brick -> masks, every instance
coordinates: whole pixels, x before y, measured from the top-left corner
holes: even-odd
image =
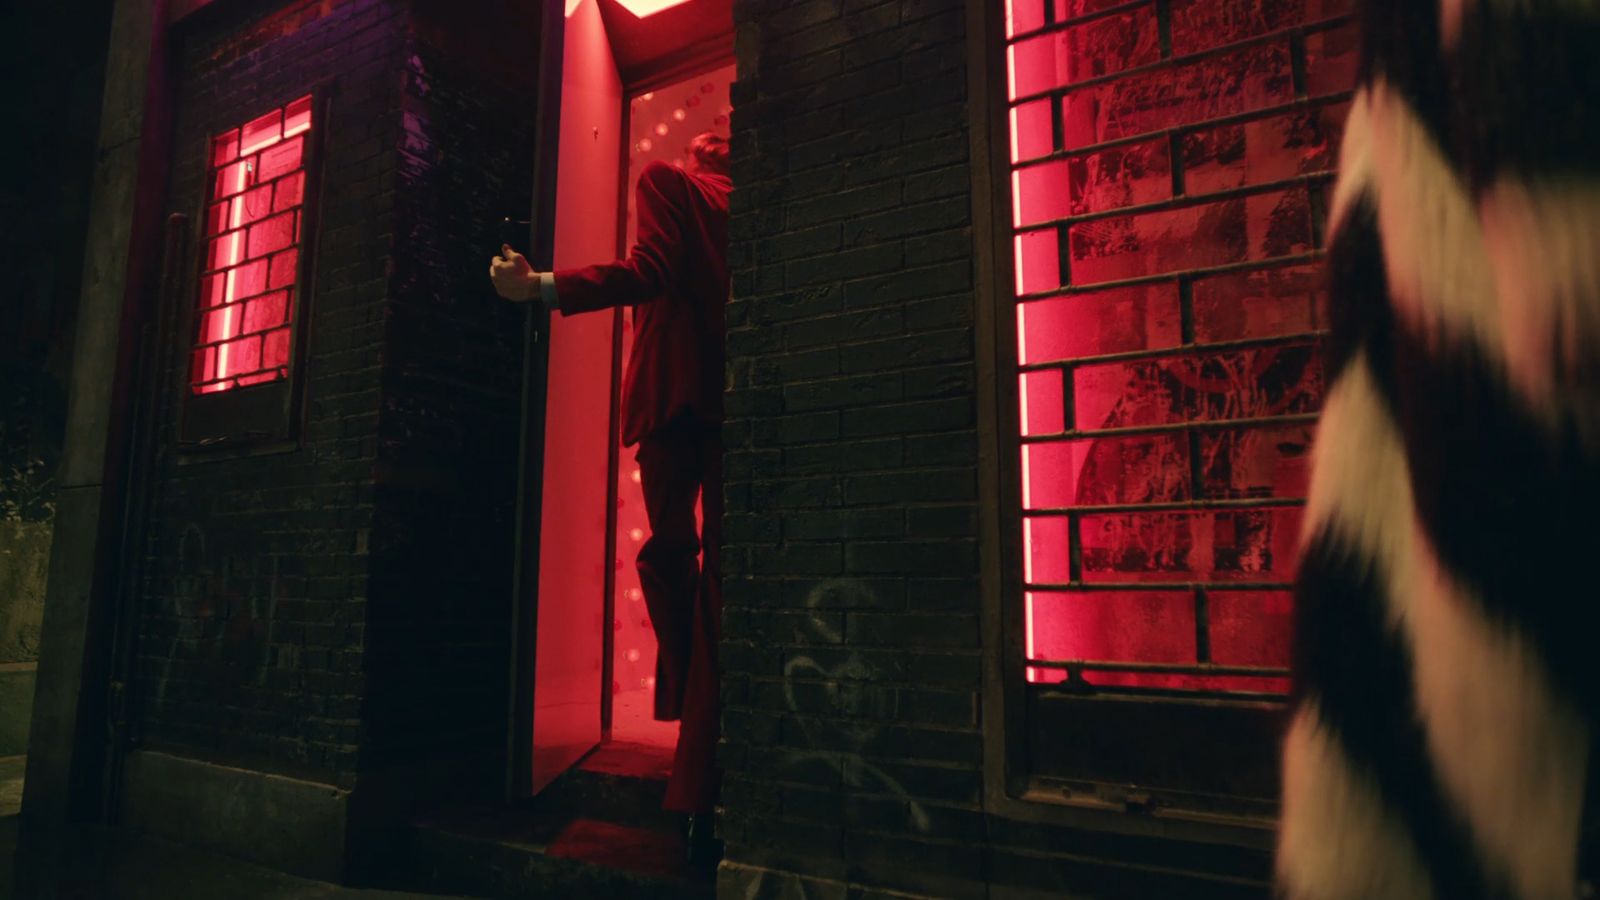
[[[973,237],[970,228],[962,227],[939,232],[908,237],[904,243],[905,260],[906,266],[921,266],[943,263],[955,260],[969,260],[973,251]]]
[[[838,411],[824,411],[762,419],[755,424],[754,439],[762,446],[769,446],[810,442],[836,439],[840,434],[840,420]]]
[[[854,218],[844,223],[843,238],[845,244],[858,245],[874,243],[968,224],[970,220],[970,206],[966,197],[953,197],[927,203],[902,206],[896,209]]]
[[[812,445],[788,448],[783,451],[786,471],[791,474],[859,472],[892,468],[900,465],[904,456],[900,438],[891,437],[860,441]]]
[[[761,384],[784,384],[789,382],[809,380],[837,374],[839,370],[837,350],[832,347],[788,354],[765,356],[754,360],[751,375],[753,382]]]
[[[836,345],[848,339],[862,340],[903,332],[905,319],[899,309],[871,309],[818,318],[792,323],[785,327],[783,338],[788,350],[799,350],[831,344]]]
[[[829,257],[800,260],[787,264],[785,268],[785,281],[787,285],[797,287],[830,281],[835,279],[856,277],[894,270],[903,264],[903,250],[898,244],[879,244],[842,251]]]
[[[952,648],[972,647],[977,645],[978,633],[976,617],[968,615],[943,614],[879,613],[881,612],[849,612],[845,618],[845,628],[851,643],[869,646],[902,646]],[[874,545],[862,543],[851,547],[868,546]]]
[[[841,226],[835,222],[808,228],[789,231],[778,237],[765,241],[758,245],[757,259],[764,262],[791,260],[797,258],[838,251],[841,246]]]
[[[880,307],[922,297],[946,295],[967,289],[971,284],[971,268],[969,263],[963,261],[900,271],[891,275],[855,280],[845,285],[845,305],[850,308]]]
[[[915,471],[847,477],[843,478],[843,500],[846,505],[856,506],[873,504],[938,502],[976,499],[976,483],[972,471],[965,469]]]
[[[905,514],[899,510],[879,510],[848,510],[798,511],[781,514],[782,534],[788,540],[844,540],[848,539],[898,537],[905,534]]]
[[[913,537],[942,537],[975,538],[977,534],[977,508],[970,504],[942,506],[915,506],[906,511],[906,535]]]
[[[863,437],[899,433],[949,431],[971,427],[974,417],[972,398],[952,398],[845,410],[840,421],[840,434],[846,437]],[[907,464],[911,464],[916,445],[928,438],[919,438],[907,444]],[[969,443],[973,440],[969,435],[963,439]]]
[[[789,412],[802,412],[819,409],[836,409],[867,404],[882,403],[900,399],[903,393],[902,383],[899,375],[876,373],[872,374],[827,379],[793,384],[783,389],[783,407]]]
[[[838,544],[791,543],[773,547],[758,547],[751,551],[751,572],[755,574],[812,576],[839,574],[842,570],[842,547]]]
[[[840,366],[842,372],[888,371],[907,367],[971,359],[973,352],[972,334],[966,328],[948,331],[893,338],[848,346],[840,349]]]
[[[973,767],[949,767],[924,764],[906,764],[846,757],[843,768],[843,783],[850,787],[876,793],[885,793],[955,803],[977,803],[981,781],[979,772]]]
[[[901,202],[900,185],[896,183],[886,183],[832,194],[822,197],[790,204],[786,210],[786,224],[791,231],[823,222],[851,217],[896,206]]]

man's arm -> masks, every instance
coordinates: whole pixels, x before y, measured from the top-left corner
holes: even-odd
[[[534,271],[523,256],[505,245],[492,262],[490,275],[498,294],[511,301],[524,302],[539,300],[549,311],[559,310],[565,315],[620,306],[638,305],[662,295],[676,280],[681,262],[683,231],[680,215],[686,204],[685,186],[681,174],[662,163],[651,163],[641,173],[636,192],[637,242],[625,260],[550,273]]]
[[[625,260],[555,272],[551,278],[541,280],[541,293],[547,298],[554,294],[564,315],[619,306],[629,306],[647,302],[663,294],[677,281],[683,255],[683,224],[681,218],[686,207],[687,194],[682,174],[662,163],[651,163],[642,171],[636,189],[637,241]]]

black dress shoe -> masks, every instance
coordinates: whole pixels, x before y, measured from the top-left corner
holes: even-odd
[[[691,868],[700,871],[714,871],[720,861],[723,850],[723,842],[715,837],[715,815],[711,813],[693,814],[688,817],[685,844],[688,862]]]

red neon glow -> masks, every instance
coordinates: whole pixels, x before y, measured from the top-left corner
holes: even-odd
[[[1030,683],[1061,681],[1065,670],[1039,662],[1084,662],[1084,678],[1099,686],[1281,693],[1288,683],[1280,676],[1096,670],[1091,663],[1282,668],[1287,664],[1289,596],[1312,427],[1303,419],[1321,405],[1320,363],[1310,334],[1322,327],[1320,282],[1300,258],[1316,248],[1309,195],[1299,189],[1227,192],[1331,172],[1358,44],[1350,27],[1320,32],[1306,44],[1309,99],[1289,114],[1279,110],[1294,99],[1287,30],[1327,16],[1327,3],[1290,0],[1268,15],[1221,4],[1174,4],[1169,49],[1158,34],[1154,3],[1128,4],[1107,15],[1064,0],[1000,0],[1004,10],[1016,313],[1025,676]],[[1184,57],[1244,41],[1220,56]],[[1211,344],[1256,341],[1245,349]]]
[[[636,17],[642,19],[663,11],[683,4],[689,0],[616,0],[620,5]]]
[[[287,377],[294,295],[298,268],[304,186],[304,134],[311,129],[311,97],[307,95],[213,138],[209,158],[211,195],[204,222],[204,273],[201,280],[195,348],[191,365],[191,389],[197,393],[212,393]]]

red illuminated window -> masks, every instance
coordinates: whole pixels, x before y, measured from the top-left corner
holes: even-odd
[[[192,394],[205,395],[289,379],[305,227],[307,168],[312,125],[312,96],[306,95],[212,138],[209,145],[206,207],[203,212],[199,293],[189,381]]]
[[[1320,273],[1322,213],[1354,73],[1357,43],[1346,0],[1150,0],[995,0],[1004,4],[1015,350],[1020,570],[1025,682],[1086,695],[1269,698],[1286,692],[1290,591],[1314,421],[1323,392],[1317,339],[1325,318]]]

